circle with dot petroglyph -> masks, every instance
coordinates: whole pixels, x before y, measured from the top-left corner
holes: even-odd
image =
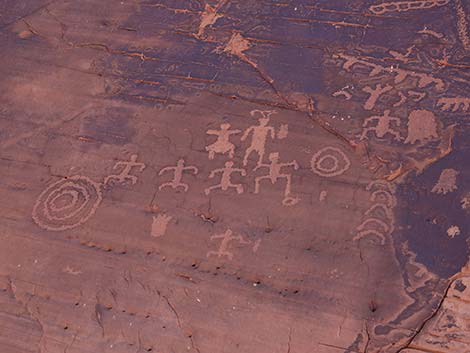
[[[311,160],[311,167],[313,172],[321,176],[326,177],[330,177],[337,176],[342,174],[348,170],[350,166],[350,161],[346,155],[343,151],[336,147],[325,147],[314,154]]]
[[[36,224],[43,229],[51,231],[61,231],[71,229],[79,226],[87,221],[95,212],[102,200],[101,185],[84,176],[75,176],[55,182],[48,187],[39,195],[33,208],[32,217]]]

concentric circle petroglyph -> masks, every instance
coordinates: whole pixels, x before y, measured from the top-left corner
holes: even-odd
[[[314,154],[311,160],[311,167],[313,172],[321,176],[326,177],[332,177],[337,176],[342,174],[348,170],[351,164],[349,159],[343,151],[336,147],[329,146],[324,148],[320,150]]]
[[[35,203],[32,214],[32,218],[38,226],[46,230],[53,231],[61,231],[74,228],[86,222],[95,212],[102,200],[101,185],[84,176],[74,176],[68,178],[62,179],[52,184],[41,193]]]

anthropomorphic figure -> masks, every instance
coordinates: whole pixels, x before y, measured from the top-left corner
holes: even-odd
[[[206,147],[206,151],[208,151],[209,155],[209,159],[214,159],[216,154],[224,154],[228,153],[230,158],[233,158],[235,149],[235,145],[230,141],[230,136],[241,132],[241,130],[230,130],[231,125],[227,123],[220,124],[220,130],[208,130],[205,134],[217,136],[217,140],[212,144]]]
[[[174,176],[172,181],[164,183],[159,186],[159,190],[160,190],[166,187],[172,187],[173,189],[182,188],[186,192],[189,188],[188,184],[182,182],[183,173],[186,171],[192,171],[195,176],[198,172],[198,168],[194,166],[185,166],[185,162],[184,159],[180,159],[175,167],[166,167],[159,171],[159,176],[169,171],[174,171]]]

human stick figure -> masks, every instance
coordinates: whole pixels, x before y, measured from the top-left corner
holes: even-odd
[[[239,168],[233,168],[234,163],[231,161],[227,161],[224,168],[216,169],[210,172],[209,178],[214,178],[215,174],[221,173],[221,180],[219,184],[210,187],[205,189],[205,194],[208,196],[211,190],[220,189],[224,191],[228,190],[230,188],[235,188],[238,194],[244,193],[243,186],[240,184],[233,184],[231,180],[231,175],[234,173],[239,173],[243,176],[246,176],[246,172],[245,169]]]
[[[113,167],[113,171],[120,167],[123,167],[121,173],[115,175],[111,175],[107,176],[104,180],[104,184],[107,184],[110,180],[114,179],[120,182],[124,182],[127,180],[131,180],[132,184],[135,184],[137,181],[137,177],[131,174],[132,168],[137,167],[141,173],[145,169],[146,165],[143,163],[136,162],[138,157],[138,154],[132,154],[130,160],[131,161],[118,161]]]
[[[241,132],[241,130],[230,130],[231,125],[228,123],[224,123],[220,125],[220,130],[210,130],[206,131],[206,134],[213,135],[217,136],[217,140],[213,144],[206,146],[206,150],[209,154],[208,156],[210,160],[214,159],[216,154],[224,154],[228,153],[230,158],[233,158],[235,149],[235,145],[230,142],[230,136]]]
[[[274,128],[268,125],[270,118],[269,116],[258,119],[259,125],[255,125],[251,126],[245,130],[241,138],[241,141],[245,141],[251,133],[252,135],[251,145],[246,149],[243,161],[243,165],[246,166],[248,163],[248,159],[252,152],[258,153],[258,160],[257,165],[261,164],[263,160],[265,152],[265,147],[268,136],[269,133],[271,139],[275,139],[276,132]]]
[[[172,181],[164,183],[159,186],[159,191],[166,187],[172,187],[173,189],[182,188],[186,192],[189,188],[188,184],[182,182],[183,173],[186,171],[192,171],[194,175],[198,175],[198,168],[194,166],[185,166],[185,162],[184,159],[180,159],[175,167],[166,167],[160,170],[159,175],[162,175],[167,172],[174,171],[174,175]]]
[[[233,253],[229,252],[228,250],[230,242],[236,240],[241,244],[249,244],[250,242],[245,240],[242,236],[238,235],[239,236],[232,236],[233,232],[229,228],[225,233],[218,235],[211,236],[210,240],[222,239],[219,247],[217,251],[209,251],[206,256],[209,257],[212,255],[219,257],[227,256],[229,260],[233,260]]]
[[[255,178],[255,194],[259,193],[260,189],[260,184],[262,180],[270,180],[273,185],[280,179],[286,179],[286,187],[285,187],[283,204],[287,206],[288,205],[292,205],[298,202],[298,199],[293,198],[289,195],[291,195],[291,184],[292,178],[291,174],[282,173],[282,168],[287,167],[293,167],[296,171],[299,167],[298,162],[294,160],[294,161],[286,163],[279,163],[279,152],[270,153],[269,157],[270,164],[260,164],[254,169],[255,171],[262,168],[268,168],[269,172],[269,175],[260,176]]]

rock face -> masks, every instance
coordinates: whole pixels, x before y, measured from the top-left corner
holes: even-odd
[[[4,0],[0,5],[1,48],[0,89],[0,353],[158,352],[233,353],[313,352],[322,353],[469,352],[468,315],[470,203],[468,116],[470,5],[460,1],[302,1],[290,2],[245,0],[137,1],[87,0],[68,1]]]

